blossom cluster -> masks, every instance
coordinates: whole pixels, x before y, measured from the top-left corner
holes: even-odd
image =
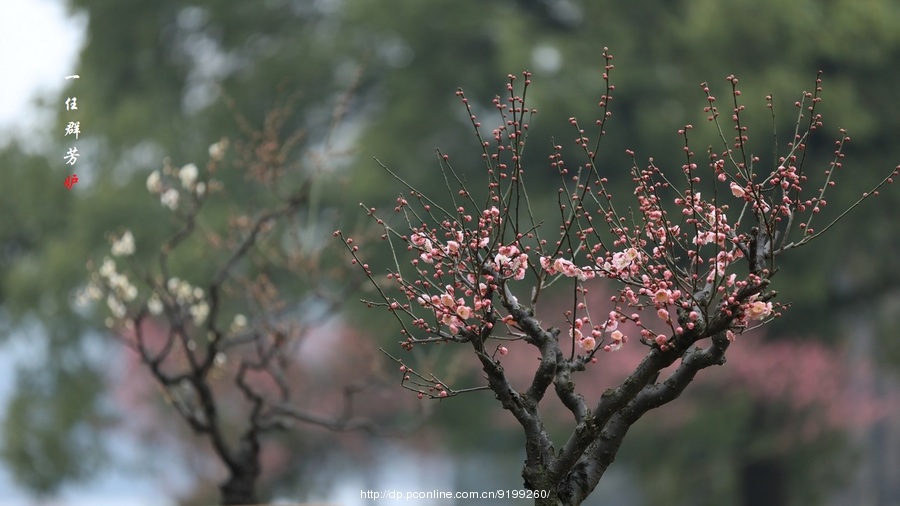
[[[83,307],[94,301],[99,301],[105,293],[107,306],[114,317],[123,318],[127,313],[126,303],[134,301],[138,295],[138,290],[125,274],[119,272],[115,260],[109,257],[104,257],[100,267],[92,276],[91,281],[76,296],[76,305]],[[113,257],[126,257],[133,254],[135,250],[135,241],[131,230],[126,230],[121,236],[112,239],[111,252]]]
[[[117,272],[115,261],[106,256],[98,272],[101,278],[105,283],[109,290],[106,301],[109,308],[114,317],[120,318],[124,317],[127,311],[124,303],[133,301],[138,296],[138,290],[129,280],[126,275]],[[97,293],[93,289],[90,293]]]
[[[823,195],[834,185],[833,174],[841,165],[843,143],[850,141],[843,130],[823,185],[807,196],[808,177],[802,166],[809,134],[821,128],[821,115],[816,112],[820,87],[796,104],[811,119],[806,135],[799,135],[786,145],[787,153],[774,159],[770,173],[760,169],[763,162],[749,151],[749,133],[741,118],[744,110],[735,78],[729,75],[735,105],[730,118],[737,133],[732,142],[722,137],[723,147],[708,150],[708,171],[698,163],[689,143],[690,124],[676,131],[683,139],[685,160],[679,172],[664,173],[652,160],[642,169],[631,150],[634,206],[621,213],[595,163],[597,154],[575,117],[569,121],[578,130],[574,142],[588,161],[573,165],[563,156],[563,146],[555,146],[549,165],[561,178],[558,194],[561,222],[555,243],[540,237],[544,220],[533,217],[524,182],[525,172],[522,156],[532,110],[514,90],[515,76],[510,76],[507,100],[498,97],[492,102],[503,122],[486,138],[481,137],[481,124],[461,89],[458,93],[479,139],[488,183],[483,205],[453,170],[448,155],[439,154],[448,192],[464,202],[445,209],[408,184],[409,196],[399,196],[394,211],[404,217],[407,224],[395,229],[368,207],[368,212],[384,230],[383,240],[402,239],[411,255],[412,273],[405,270],[399,258],[387,278],[398,285],[406,300],[389,297],[358,254],[358,247],[337,231],[385,300],[382,304],[402,322],[406,350],[420,343],[456,341],[523,339],[537,346],[541,339],[533,323],[523,327],[518,319],[533,316],[535,307],[524,309],[517,296],[530,287],[532,306],[550,285],[567,278],[574,283],[572,310],[565,313],[574,356],[576,343],[591,362],[597,350],[617,351],[628,341],[629,327],[636,327],[642,344],[653,348],[687,350],[695,341],[720,335],[733,342],[737,335],[781,315],[769,287],[777,255],[817,237],[810,224],[826,203]],[[606,319],[600,324],[591,317],[585,294],[598,282],[617,286]],[[609,63],[603,76],[608,85],[600,103],[599,138],[603,137],[614,87],[608,83]],[[722,133],[716,99],[704,82],[709,118]],[[510,349],[498,344],[497,353],[504,356]],[[430,310],[427,319],[416,306]],[[422,210],[413,209],[412,200],[417,200]],[[525,73],[525,89],[530,83],[530,74]],[[642,318],[645,310],[656,317]],[[496,325],[505,324],[505,335]]]
[[[609,259],[601,256],[596,259],[596,265],[590,266],[578,267],[572,261],[559,257],[554,259],[544,256],[540,257],[540,265],[549,275],[561,274],[567,277],[573,277],[583,281],[597,277],[605,277],[623,279],[627,279],[639,273],[643,257],[642,253],[633,247],[613,253]]]
[[[189,313],[195,325],[199,326],[205,321],[209,313],[209,305],[205,298],[203,289],[192,285],[186,281],[173,276],[166,283],[166,288],[168,293],[175,301],[178,306],[183,307],[187,307]]]
[[[502,279],[523,280],[529,266],[528,255],[515,244],[498,245],[490,259],[478,259],[478,252],[488,250],[494,235],[494,227],[503,224],[499,209],[493,206],[480,212],[477,229],[464,231],[458,222],[445,221],[441,226],[446,230],[443,242],[433,233],[414,231],[408,238],[408,248],[419,252],[418,257],[411,263],[418,266],[421,279],[410,285],[405,285],[401,276],[396,276],[409,300],[431,309],[436,320],[447,327],[451,334],[456,334],[464,329],[474,331],[479,316],[489,312],[491,304],[489,286],[496,288],[495,280]],[[442,291],[430,293],[426,290],[434,285],[426,279],[442,279],[446,277],[453,279],[453,284],[445,284]],[[413,323],[422,328],[428,328],[423,319],[418,319]],[[475,222],[471,215],[463,214],[462,222]],[[397,309],[398,303],[394,300],[392,308]]]
[[[479,285],[479,294],[475,295],[470,291],[465,292],[469,296],[475,296],[472,306],[467,305],[465,298],[461,297],[454,299],[455,289],[450,285],[445,285],[445,290],[438,295],[433,295],[429,297],[420,294],[416,299],[421,306],[431,308],[439,321],[450,329],[451,333],[455,334],[467,325],[467,321],[475,315],[475,311],[479,311],[490,306],[491,302],[489,299],[485,300],[481,298],[486,290],[484,283]]]
[[[207,183],[199,180],[199,169],[194,163],[188,163],[179,169],[171,166],[167,161],[162,170],[153,170],[146,180],[146,188],[151,194],[159,196],[161,205],[173,211],[179,208],[181,197],[181,192],[175,184],[166,184],[164,179],[168,176],[178,180],[182,189],[187,191],[199,198],[203,197],[207,191]],[[212,181],[213,185],[218,184]]]
[[[106,294],[106,303],[113,317],[119,320],[125,319],[128,314],[128,305],[134,303],[138,298],[139,290],[130,280],[127,275],[118,271],[118,267],[114,259],[106,256],[90,281],[76,296],[76,305],[86,306],[92,302],[101,300]],[[176,277],[172,277],[165,284],[166,297],[162,298],[155,290],[146,300],[147,311],[154,315],[162,314],[164,307],[164,298],[177,307],[186,308],[187,313],[195,325],[201,325],[208,317],[210,308],[203,289]],[[135,240],[131,231],[127,230],[120,236],[112,239],[111,252],[113,257],[128,257],[135,253]]]
[[[604,334],[608,332],[611,343],[602,347],[607,352],[620,350],[628,338],[622,331],[618,329],[619,323],[619,315],[612,311],[603,326],[592,326],[588,317],[576,318],[573,322],[568,334],[578,343],[581,348],[589,352],[594,351],[603,339]]]

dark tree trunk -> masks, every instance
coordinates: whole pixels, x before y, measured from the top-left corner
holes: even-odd
[[[255,491],[255,487],[259,472],[252,469],[243,469],[236,472],[232,472],[227,480],[220,486],[222,505],[242,505],[257,504],[258,502]]]
[[[742,506],[786,506],[788,502],[786,472],[784,464],[777,452],[760,455],[754,452],[749,454],[745,453],[741,458],[739,482]],[[768,405],[762,402],[755,402],[751,416],[751,426],[756,428],[747,434],[748,439],[745,444],[749,446],[752,439],[767,431],[772,430],[773,425],[772,421],[774,416],[770,411]]]
[[[228,479],[220,486],[222,505],[241,505],[258,504],[255,487],[261,472],[259,460],[259,453],[260,447],[255,432],[251,430],[243,436],[236,453],[236,458],[230,459],[228,465],[230,473]]]
[[[784,466],[777,457],[768,457],[743,462],[741,469],[741,494],[743,506],[787,506],[787,496],[786,485],[784,477],[785,473]]]

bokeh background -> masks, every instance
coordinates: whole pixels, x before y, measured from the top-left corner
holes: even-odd
[[[892,0],[678,0],[635,2],[556,0],[449,1],[357,0],[44,1],[26,7],[2,6],[4,42],[0,147],[0,459],[0,500],[5,504],[211,504],[223,471],[166,406],[129,352],[107,335],[103,312],[76,308],[75,295],[87,280],[86,262],[108,252],[107,233],[129,227],[140,238],[158,237],[172,226],[145,187],[146,177],[169,156],[175,164],[205,163],[211,143],[242,135],[234,111],[256,122],[283,97],[297,93],[289,126],[306,129],[305,147],[315,151],[327,139],[342,152],[322,193],[321,228],[352,227],[360,221],[356,202],[387,203],[397,192],[373,157],[425,190],[440,191],[435,147],[477,170],[478,149],[454,91],[460,86],[484,116],[511,73],[534,72],[528,98],[539,111],[530,134],[529,161],[540,189],[552,138],[565,145],[574,135],[566,118],[595,119],[601,92],[602,47],[615,54],[613,115],[601,159],[615,187],[628,191],[626,147],[664,167],[680,167],[679,126],[696,124],[695,149],[715,142],[715,132],[705,127],[701,82],[708,81],[721,100],[728,96],[727,75],[739,76],[754,150],[771,164],[772,130],[789,135],[797,119],[792,104],[823,69],[825,130],[812,145],[809,167],[825,170],[840,126],[853,137],[828,209],[842,210],[900,161],[900,4]],[[787,255],[777,281],[780,299],[793,307],[776,323],[738,340],[725,367],[707,373],[677,402],[651,413],[637,425],[588,504],[900,505],[900,344],[896,337],[900,300],[900,228],[896,224],[899,195],[889,186],[879,198],[857,209],[813,246]],[[361,504],[359,489],[482,490],[519,487],[523,455],[517,426],[487,395],[475,394],[436,405],[427,429],[407,439],[339,437],[304,428],[272,441],[262,493],[266,499]],[[397,335],[372,334],[372,328],[390,328],[390,320],[349,304],[338,318],[348,334],[390,347]],[[78,96],[80,128],[77,186],[65,190],[65,97]],[[634,357],[624,353],[601,373],[584,375],[581,386],[598,394]],[[331,130],[333,111],[352,88],[342,127]],[[345,381],[334,367],[315,376],[329,385]],[[774,122],[762,98],[770,93],[777,105]],[[478,379],[460,358],[461,381]],[[248,196],[234,191],[231,204],[239,210]],[[564,417],[551,427],[558,438],[566,432]],[[551,210],[556,192],[548,192],[540,206]]]

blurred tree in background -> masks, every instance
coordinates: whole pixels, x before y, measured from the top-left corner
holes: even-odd
[[[900,124],[895,90],[900,56],[900,5],[890,0],[771,0],[630,2],[558,0],[506,0],[492,3],[335,0],[200,1],[190,2],[69,0],[68,7],[88,17],[87,36],[77,71],[83,77],[62,94],[78,96],[83,133],[80,142],[79,185],[67,192],[60,183],[64,177],[59,135],[38,155],[14,143],[0,151],[6,191],[0,199],[0,315],[8,347],[26,342],[40,351],[42,359],[21,364],[3,425],[3,455],[18,481],[33,491],[51,494],[69,480],[83,480],[100,471],[104,456],[101,432],[121,423],[122,411],[109,397],[108,359],[123,354],[101,330],[103,319],[77,312],[72,300],[87,278],[84,263],[108,252],[107,234],[129,226],[148,243],[160,243],[170,229],[157,200],[147,197],[145,180],[167,155],[179,165],[206,160],[208,146],[224,137],[241,137],[236,111],[258,126],[281,93],[299,93],[288,129],[307,131],[306,147],[313,150],[324,143],[340,98],[363,69],[360,82],[332,144],[354,156],[335,165],[332,183],[322,183],[323,225],[347,226],[357,220],[356,202],[380,202],[393,196],[370,157],[374,156],[426,191],[439,186],[434,148],[453,154],[460,169],[473,146],[467,118],[452,93],[462,85],[473,103],[486,107],[507,74],[532,69],[536,82],[529,99],[541,112],[533,128],[527,163],[541,168],[551,151],[551,139],[569,139],[566,118],[594,110],[600,85],[602,46],[615,51],[618,87],[607,145],[633,149],[640,160],[652,155],[660,168],[680,165],[678,126],[703,121],[699,83],[738,75],[748,103],[770,94],[787,111],[799,87],[811,86],[815,69],[825,70],[826,93],[822,109],[828,125],[850,130],[848,184],[837,187],[829,206],[836,210],[855,200],[863,184],[900,159],[894,138]],[[871,354],[883,367],[875,379],[879,390],[894,388],[900,349],[891,332],[897,317],[898,255],[880,253],[896,251],[900,240],[891,213],[899,197],[891,192],[879,204],[855,211],[841,233],[828,235],[796,265],[787,265],[780,298],[795,303],[775,333],[758,339],[787,339],[801,328],[828,343],[844,345],[851,358]],[[473,431],[460,406],[439,407],[437,419],[462,453],[482,447],[498,452],[515,447],[516,437]],[[637,446],[627,459],[638,469],[658,460],[671,472],[689,474],[694,456],[679,452],[664,454]],[[896,418],[869,431],[870,446],[886,451],[900,439]],[[608,151],[600,161],[622,177],[610,177],[614,191],[631,182],[624,152]],[[867,481],[874,505],[896,501],[900,491],[883,473],[881,481]],[[750,114],[748,126],[757,137],[772,131],[770,117]],[[837,461],[843,456],[824,443],[810,459]],[[257,203],[252,192],[234,191],[234,209]],[[789,131],[793,119],[783,113],[774,126],[780,133]],[[874,459],[865,480],[876,480],[884,467]],[[779,463],[801,473],[806,463],[786,460]],[[708,423],[697,437],[720,430],[721,423]],[[359,324],[361,316],[351,308],[346,317]],[[225,183],[240,189],[240,176]],[[732,413],[746,424],[747,411]],[[750,335],[737,346],[754,346]],[[844,248],[849,241],[866,247]]]

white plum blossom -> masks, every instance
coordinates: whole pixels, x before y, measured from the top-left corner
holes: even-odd
[[[85,295],[91,300],[98,301],[102,296],[102,290],[95,283],[91,282],[87,286],[85,290]]]
[[[127,310],[124,304],[115,297],[111,292],[107,297],[107,304],[110,310],[115,317],[120,319],[125,317]]]
[[[182,280],[177,277],[173,277],[168,280],[166,285],[169,292],[176,297],[177,302],[180,303],[191,302],[195,300],[199,300],[203,298],[203,290],[197,287],[193,287],[186,281]]]
[[[163,310],[163,306],[158,296],[155,294],[149,298],[147,302],[147,307],[149,312],[154,315],[160,315]]]
[[[201,325],[206,319],[209,313],[209,306],[206,301],[201,301],[198,303],[193,305],[188,309],[193,319],[195,325]]]
[[[238,313],[234,317],[233,321],[231,325],[231,329],[233,332],[237,332],[246,328],[248,321],[246,317],[242,314]]]
[[[183,301],[190,300],[192,296],[192,289],[190,284],[185,281],[181,281],[176,291],[176,295],[179,301]]]
[[[91,281],[81,290],[76,294],[75,301],[76,305],[81,308],[89,306],[92,302],[100,300],[103,294],[102,290],[95,282]]]
[[[137,297],[138,293],[137,289],[134,285],[128,284],[124,289],[123,296],[126,301],[133,301]]]
[[[202,197],[205,193],[207,188],[206,183],[201,181],[201,182],[197,183],[195,190],[195,192],[198,197]]]
[[[210,158],[215,161],[221,160],[224,155],[226,149],[228,145],[228,140],[223,138],[223,139],[216,143],[210,145],[208,150]]]
[[[109,287],[114,293],[111,293],[107,302],[114,314],[121,318],[117,313],[122,313],[124,316],[124,309],[120,310],[118,306],[114,307],[110,300],[116,296],[126,301],[132,301],[138,296],[138,291],[136,287],[132,285],[126,276],[117,272],[115,263],[110,257],[105,257],[99,271],[100,276],[105,280]],[[114,299],[120,304],[119,299]]]
[[[134,300],[137,296],[138,292],[136,287],[132,285],[125,275],[116,273],[109,278],[109,284],[111,289],[115,291],[116,294],[124,300],[129,302]]]
[[[179,192],[172,187],[164,192],[161,196],[160,200],[163,205],[174,211],[178,208],[179,198]]]
[[[103,277],[108,279],[116,274],[116,265],[114,261],[109,257],[105,257],[101,266],[99,270],[99,274]]]
[[[126,230],[124,234],[118,239],[113,242],[112,247],[112,255],[116,257],[125,256],[129,256],[133,254],[135,250],[134,236],[130,230]]]
[[[123,274],[116,273],[116,264],[110,257],[105,257],[99,271],[100,276],[106,281],[107,286],[121,299],[129,302],[137,298],[137,288],[128,281],[128,277]]]
[[[148,177],[146,184],[147,189],[150,193],[155,194],[161,193],[163,188],[161,181],[161,176],[159,171],[154,170]]]
[[[178,174],[179,179],[180,178],[182,185],[185,189],[191,190],[196,182],[199,172],[197,167],[194,163],[189,163],[181,168]]]
[[[200,326],[207,318],[211,308],[205,298],[205,294],[202,288],[193,286],[188,282],[173,276],[166,283],[167,290],[175,299],[175,303],[183,307],[187,307],[188,312],[195,325]],[[162,303],[155,303],[158,309],[162,310]],[[234,323],[232,325],[232,331],[236,331]],[[242,317],[245,323],[247,319]],[[235,321],[240,321],[237,317]]]

